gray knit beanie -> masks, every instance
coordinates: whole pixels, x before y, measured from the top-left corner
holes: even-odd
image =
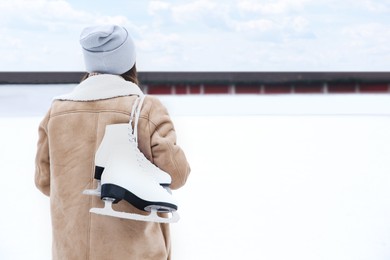
[[[135,63],[135,46],[133,41],[125,28],[115,25],[102,25],[100,26],[94,26],[85,28],[82,32],[80,38],[80,43],[82,47],[86,69],[89,72],[95,72],[120,75],[131,69]]]

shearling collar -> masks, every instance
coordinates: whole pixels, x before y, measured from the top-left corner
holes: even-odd
[[[131,82],[125,80],[121,77],[116,75],[106,74],[101,74],[89,77],[74,88],[72,92],[54,98],[54,100],[86,101],[90,101],[99,100],[123,96],[134,95],[142,96],[143,94],[139,87],[135,84]]]

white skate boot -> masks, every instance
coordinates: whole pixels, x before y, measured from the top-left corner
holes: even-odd
[[[83,194],[90,195],[100,196],[101,188],[101,177],[107,163],[109,156],[113,152],[113,148],[117,145],[124,143],[128,143],[130,146],[129,138],[132,138],[131,129],[131,125],[129,129],[129,122],[124,124],[117,124],[107,125],[105,129],[105,133],[101,143],[99,146],[95,155],[95,173],[94,177],[97,181],[97,188],[95,189],[84,190]],[[151,169],[147,173],[153,176],[157,181],[161,185],[169,190],[169,186],[171,183],[171,176],[167,173],[161,170],[153,164],[141,153],[142,164]]]
[[[142,161],[142,154],[138,149],[136,142],[128,142],[132,144],[120,144],[115,146],[107,164],[101,179],[101,197],[105,204],[105,208],[92,208],[90,212],[98,214],[128,219],[166,223],[171,223],[176,222],[180,219],[177,213],[177,204],[172,195],[164,188],[160,184],[151,174],[146,174],[152,167],[146,167],[146,163]],[[123,199],[137,208],[144,211],[151,212],[149,215],[141,215],[133,213],[119,212],[112,209],[111,205],[118,202]],[[172,217],[168,218],[158,216],[156,212],[161,212],[172,213]]]

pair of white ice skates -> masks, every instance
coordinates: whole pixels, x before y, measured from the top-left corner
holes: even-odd
[[[138,148],[137,135],[137,127],[140,110],[144,97],[140,97],[133,106],[130,123],[126,124],[122,124],[106,125],[105,134],[95,156],[95,178],[99,186],[94,190],[86,190],[82,193],[90,195],[100,196],[105,204],[104,208],[92,208],[90,212],[98,214],[122,218],[163,223],[173,223],[179,221],[179,216],[177,212],[177,204],[168,188],[171,183],[171,179],[170,175],[160,169],[150,162]],[[116,203],[123,199],[139,209],[151,213],[148,215],[142,215],[134,213],[119,212],[112,209],[112,203]],[[171,213],[172,217],[160,217],[157,213],[160,212]],[[134,129],[133,131],[132,124],[135,113],[135,118]]]

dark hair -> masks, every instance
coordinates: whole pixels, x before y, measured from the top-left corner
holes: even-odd
[[[134,64],[134,65],[131,69],[124,73],[120,75],[122,77],[127,81],[133,82],[134,83],[138,85],[139,85],[138,75],[137,74],[136,64]],[[88,73],[87,73],[82,77],[81,81],[83,81],[88,78],[90,74]]]
[[[126,80],[132,82],[138,85],[139,85],[139,82],[137,73],[136,64],[134,64],[134,66],[128,71],[120,75]]]

